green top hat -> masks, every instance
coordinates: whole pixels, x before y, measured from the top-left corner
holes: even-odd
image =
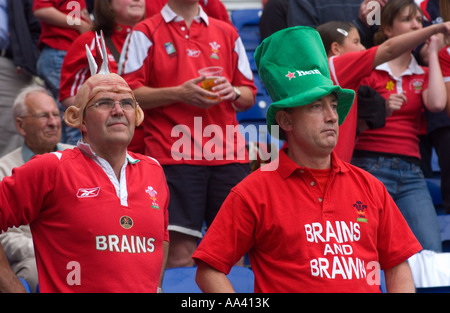
[[[275,117],[278,110],[306,105],[332,93],[336,94],[338,101],[337,111],[339,118],[339,126],[343,123],[353,103],[355,92],[349,89],[343,89],[339,86],[333,84],[330,75],[328,62],[324,47],[320,36],[315,29],[303,26],[298,26],[280,30],[264,40],[257,48],[255,52],[255,60],[259,74],[273,102],[267,110],[267,124],[270,131],[272,125],[277,125]]]

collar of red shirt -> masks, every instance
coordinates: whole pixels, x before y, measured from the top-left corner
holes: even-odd
[[[277,170],[282,178],[286,179],[295,172],[301,173],[305,171],[309,171],[309,169],[305,167],[301,167],[288,157],[286,153],[287,151],[287,147],[280,149],[279,153],[278,166]],[[337,173],[342,172],[342,173],[346,172],[350,169],[347,164],[338,158],[337,154],[333,151],[331,155],[332,172],[336,174]]]
[[[161,11],[161,14],[166,23],[170,23],[171,21],[178,22],[183,20],[183,18],[175,13],[169,6],[170,5],[166,4]],[[199,7],[199,15],[194,18],[194,20],[198,23],[200,23],[202,19],[208,27],[209,21],[208,17],[200,5]]]
[[[132,31],[132,27],[127,25],[124,25],[116,23],[114,27],[113,32],[119,36],[123,36],[126,37]]]
[[[400,76],[418,74],[416,75],[421,75],[425,73],[421,66],[419,65],[414,56],[411,56],[411,60],[409,64],[408,69],[403,72]],[[387,62],[377,66],[375,69],[378,70],[387,72],[391,77],[395,77],[392,73],[392,72],[389,66],[388,62]]]
[[[81,138],[77,143],[77,147],[82,153],[93,159],[98,165],[107,163],[107,161],[102,158],[95,153],[95,152],[89,144],[84,142]],[[128,151],[126,154],[126,159],[124,163],[124,165],[131,164],[135,164],[139,162],[139,159],[135,159],[128,154]]]

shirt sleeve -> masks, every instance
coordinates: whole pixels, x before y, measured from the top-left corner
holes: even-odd
[[[331,77],[335,84],[345,88],[356,90],[358,87],[361,80],[370,75],[373,69],[373,64],[378,47],[376,46],[364,51],[352,52],[329,58]]]
[[[88,35],[83,35],[76,39],[68,50],[63,62],[61,70],[60,85],[59,100],[62,101],[72,96],[76,95],[78,90],[81,86],[90,76],[90,71],[86,56],[86,50],[85,46],[87,43],[89,47],[92,42],[93,35],[90,31]],[[91,39],[89,43],[89,38]]]
[[[444,82],[449,82],[450,80],[450,47],[448,46],[447,46],[440,50],[439,55],[439,61],[444,79]]]
[[[126,48],[126,59],[124,65],[123,77],[127,82],[132,90],[144,86],[149,86],[149,78],[147,73],[151,73],[151,63],[149,58],[150,50],[153,45],[153,43],[147,35],[146,32],[145,27],[141,26],[143,24],[137,24],[130,37],[129,43]]]
[[[4,178],[0,183],[0,229],[6,231],[9,227],[18,226],[29,224],[37,217],[40,211],[44,206],[48,195],[54,188],[55,176],[57,171],[58,157],[52,153],[35,157],[20,167],[14,169],[12,175]]]
[[[235,63],[236,64],[235,69],[235,74],[233,78],[232,85],[237,86],[244,86],[249,87],[252,91],[255,98],[257,89],[254,83],[254,78],[246,52],[246,51],[241,38],[238,36],[235,42],[234,54],[235,54],[237,59]]]
[[[222,20],[231,24],[231,22],[229,18],[229,15],[225,6],[220,0],[211,0],[207,1],[201,1],[199,2],[208,16],[221,20]]]
[[[50,7],[56,7],[58,2],[62,0],[34,0],[33,3],[33,11],[37,10],[38,9]]]

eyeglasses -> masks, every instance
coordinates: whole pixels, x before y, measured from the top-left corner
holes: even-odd
[[[135,100],[131,99],[122,99],[118,101],[111,99],[101,99],[85,108],[87,109],[91,108],[95,108],[104,111],[111,111],[114,107],[117,102],[123,110],[126,111],[131,111],[135,110],[137,106],[137,102]]]
[[[30,115],[23,116],[22,118],[34,118],[38,120],[43,122],[47,122],[50,118],[51,116],[56,119],[61,119],[60,113],[58,112],[47,113],[49,112],[45,113],[41,113]]]

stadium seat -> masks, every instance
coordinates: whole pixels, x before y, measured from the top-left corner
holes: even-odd
[[[416,293],[450,293],[450,286],[444,286],[440,287],[426,287],[416,288]]]
[[[236,28],[242,40],[247,51],[254,51],[261,41],[261,38],[258,23],[263,10],[259,9],[240,9],[232,11],[231,16],[231,20],[233,24]]]
[[[249,110],[238,113],[237,114],[237,119],[239,123],[241,123],[253,121],[257,121],[265,123],[267,110],[271,102],[271,100],[269,96],[263,96],[259,97],[256,97],[256,101],[255,105],[251,108]]]
[[[431,168],[434,173],[440,173],[440,168],[438,162],[438,157],[436,152],[434,148],[432,149],[431,164]]]
[[[165,270],[162,287],[164,293],[201,293],[200,288],[196,285],[195,279],[196,267],[183,267],[179,268],[170,268]]]
[[[231,12],[231,20],[238,31],[244,45],[254,78],[254,82],[257,89],[255,105],[249,110],[237,114],[237,119],[241,127],[241,132],[248,144],[250,155],[253,155],[252,150],[259,152],[264,151],[274,151],[281,148],[282,142],[269,134],[266,124],[266,116],[267,110],[272,101],[262,81],[259,76],[254,58],[255,51],[261,42],[261,38],[259,28],[259,20],[262,13],[262,9],[238,9]],[[262,164],[269,160],[264,160],[259,157],[256,159],[251,159],[252,163],[252,169],[257,168]],[[272,160],[277,153],[271,153]],[[252,131],[256,127],[256,132]]]
[[[165,293],[202,293],[195,281],[196,271],[197,267],[183,267],[181,268],[170,268],[165,270],[162,288]],[[229,279],[237,293],[254,293],[254,278],[253,271],[246,267],[234,266],[227,277]]]
[[[31,293],[31,289],[29,283],[24,279],[20,277],[18,277],[24,287],[27,292],[27,293]]]
[[[382,270],[380,270],[380,291],[383,293],[387,293],[385,279],[384,271]]]
[[[450,214],[446,214],[444,215],[438,215],[438,220],[440,225],[441,235],[441,240],[444,241],[450,241]]]
[[[442,200],[440,184],[441,186],[441,179],[439,175],[435,175],[434,177],[429,178],[425,178],[428,188],[429,191],[435,206],[439,206],[442,205]]]

